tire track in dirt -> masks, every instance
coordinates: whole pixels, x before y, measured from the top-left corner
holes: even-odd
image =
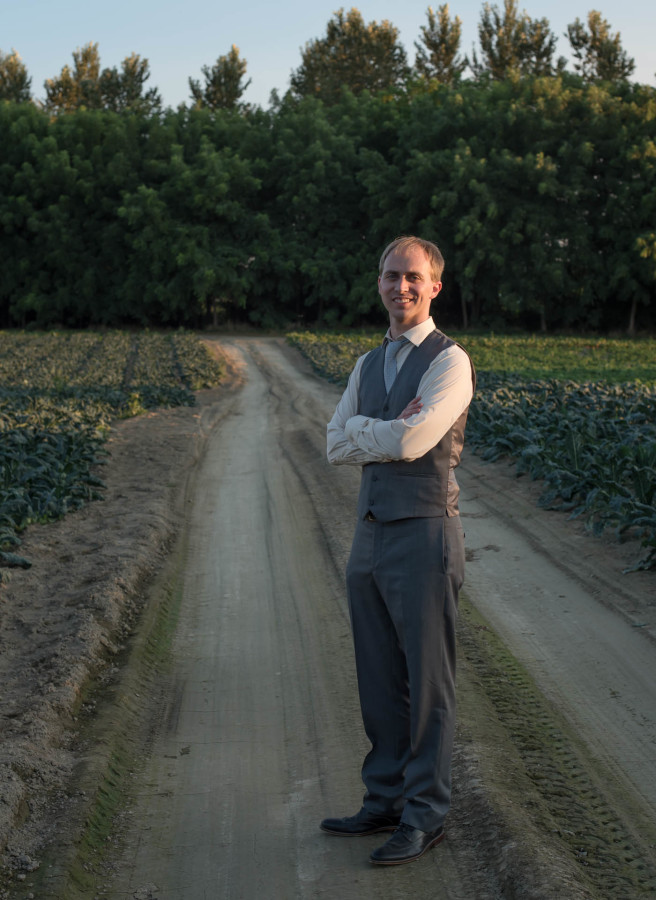
[[[619,798],[622,805],[617,805],[617,786],[613,787],[614,775],[592,757],[581,738],[547,701],[529,675],[470,604],[465,601],[461,611],[460,645],[466,662],[492,706],[499,723],[514,754],[515,773],[522,772],[532,788],[522,802],[532,805],[532,817],[545,833],[553,834],[581,868],[581,882],[589,884],[595,898],[638,897],[656,893],[656,869],[653,850],[656,843],[656,827],[643,810],[625,794]]]

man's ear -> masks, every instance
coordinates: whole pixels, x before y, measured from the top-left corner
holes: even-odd
[[[442,282],[437,282],[433,284],[433,286],[434,292],[431,299],[435,299],[440,292],[442,288]]]

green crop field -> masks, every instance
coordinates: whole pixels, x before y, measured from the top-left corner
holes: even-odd
[[[487,461],[505,456],[515,460],[517,475],[527,474],[542,483],[541,506],[568,510],[574,516],[583,516],[593,533],[612,528],[619,539],[629,536],[640,538],[647,551],[636,567],[656,567],[656,340],[629,340],[590,338],[476,336],[454,335],[471,355],[478,373],[478,384],[467,427],[468,444]],[[343,385],[358,356],[380,343],[380,335],[295,333],[288,339],[306,355],[320,375]]]
[[[192,334],[59,332],[38,333],[0,332],[0,565],[29,565],[13,551],[20,543],[19,533],[30,523],[54,520],[89,500],[100,498],[103,485],[95,467],[104,461],[103,445],[113,419],[131,416],[158,406],[194,405],[194,391],[217,383],[223,374],[206,349]]]

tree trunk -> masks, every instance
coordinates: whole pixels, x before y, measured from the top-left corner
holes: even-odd
[[[631,303],[628,326],[627,329],[627,334],[631,336],[635,336],[636,325],[637,303],[637,298],[634,296]]]
[[[467,330],[468,326],[468,317],[467,306],[465,298],[462,290],[458,290],[460,297],[462,328],[463,330]]]

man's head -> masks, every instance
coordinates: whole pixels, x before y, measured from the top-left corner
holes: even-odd
[[[433,243],[414,237],[402,237],[391,243],[386,249],[381,257],[378,287],[383,303],[389,314],[391,335],[394,339],[429,318],[431,302],[441,289],[442,285],[440,280],[444,262],[439,250]]]

